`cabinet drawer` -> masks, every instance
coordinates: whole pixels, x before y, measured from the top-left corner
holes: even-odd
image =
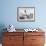
[[[44,36],[40,35],[42,36],[39,36],[35,35],[37,36],[32,35],[34,36],[30,35],[32,36],[28,35],[29,36],[25,35],[24,38],[24,45],[27,46],[27,45],[32,46],[32,45],[35,46],[37,45],[42,46],[44,43]]]
[[[7,43],[4,44],[3,42],[2,46],[15,46],[15,44],[11,43],[13,44]]]
[[[4,32],[3,35],[6,36],[23,36],[23,32]]]
[[[44,44],[30,44],[33,46],[44,46]]]
[[[30,35],[35,36],[42,36],[40,35],[44,36],[44,32],[26,32],[25,31],[24,36],[32,36]]]
[[[17,44],[19,43],[15,44],[17,43],[13,44],[2,44],[2,46],[23,46],[23,44],[21,43]]]
[[[4,36],[3,39],[3,43],[11,43],[18,42],[19,40],[19,42],[23,41],[23,36]]]
[[[35,44],[43,44],[44,42],[44,36],[32,36],[32,43]]]
[[[21,37],[16,37],[12,38],[10,37],[6,37],[8,38],[4,38],[3,42],[3,46],[23,46],[23,38]]]

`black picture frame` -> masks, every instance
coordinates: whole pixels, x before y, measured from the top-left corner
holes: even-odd
[[[34,22],[35,20],[35,7],[17,7],[17,21],[20,22]]]

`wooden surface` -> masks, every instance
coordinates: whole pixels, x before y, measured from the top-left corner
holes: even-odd
[[[5,46],[44,46],[44,37],[45,35],[44,34],[46,33],[42,32],[3,32],[3,40],[2,45]],[[19,31],[19,30],[18,29],[18,31]]]

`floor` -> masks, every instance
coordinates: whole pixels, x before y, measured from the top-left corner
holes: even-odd
[[[2,46],[2,44],[0,44],[0,46]]]

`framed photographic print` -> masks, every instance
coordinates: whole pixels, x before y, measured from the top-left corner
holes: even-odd
[[[17,21],[25,22],[28,21],[30,22],[35,21],[35,7],[18,7],[17,10]]]

